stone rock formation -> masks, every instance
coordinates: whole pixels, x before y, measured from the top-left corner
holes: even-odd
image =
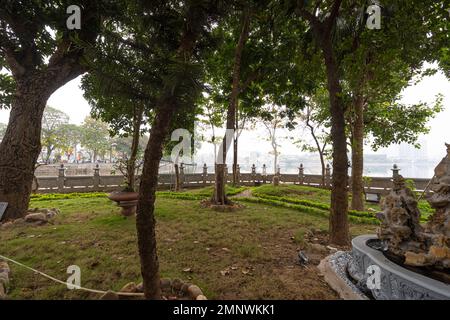
[[[446,144],[447,148],[447,154],[435,169],[435,175],[431,184],[431,193],[426,199],[436,211],[425,226],[420,226],[420,215],[415,194],[406,186],[403,177],[399,176],[394,179],[394,187],[382,204],[383,211],[377,215],[381,221],[381,225],[378,231],[378,237],[384,244],[388,251],[405,259],[405,264],[420,267],[434,267],[445,270],[450,268],[450,145]]]

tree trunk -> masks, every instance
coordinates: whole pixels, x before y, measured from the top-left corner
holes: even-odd
[[[174,111],[174,107],[169,102],[165,102],[163,108],[157,109],[155,118],[152,125],[149,139],[144,156],[144,162],[139,190],[139,199],[137,207],[136,220],[138,239],[138,246],[141,264],[141,271],[143,279],[144,291],[146,299],[160,299],[161,297],[159,270],[159,265],[157,252],[155,226],[156,226],[154,214],[155,193],[157,188],[158,180],[159,163],[162,157],[163,145],[169,130],[170,124]]]
[[[325,188],[325,184],[326,168],[325,163],[324,156],[322,152],[319,152],[319,154],[321,165],[321,185],[324,189]]]
[[[180,181],[179,168],[178,163],[176,163],[174,164],[175,178],[175,186],[174,191],[176,192],[180,191]]]
[[[233,150],[233,169],[232,167],[233,173],[233,186],[238,186],[239,184],[239,180],[237,172],[238,151],[238,137],[236,132],[236,135],[234,139]],[[236,127],[237,129],[237,126]]]
[[[274,175],[278,174],[277,173],[278,158],[277,149],[275,148],[273,149],[274,153]]]
[[[230,101],[227,112],[226,128],[231,129],[236,131],[236,121],[237,101],[238,101],[241,65],[242,53],[249,33],[250,17],[249,10],[245,9],[242,14],[242,27],[238,42],[235,51],[233,71],[232,89],[230,97]],[[229,203],[225,193],[225,189],[224,164],[216,164],[215,181],[215,188],[211,202],[215,204],[219,204],[223,205]],[[219,152],[222,150],[223,163],[226,163],[227,152],[230,146],[232,141],[227,141],[226,136],[225,136],[222,142],[222,149],[219,148]],[[233,165],[233,177],[235,174],[235,169]]]
[[[310,120],[310,110],[307,110],[307,114],[306,125],[310,130],[310,133],[316,145],[317,151],[318,151],[321,164],[321,186],[325,188],[325,180],[326,170],[324,152],[326,146],[326,142],[323,143],[325,144],[321,147],[319,140],[316,135],[315,132],[313,125],[311,125]]]
[[[146,299],[161,299],[161,292],[159,270],[159,265],[157,252],[154,210],[155,196],[158,183],[158,177],[159,165],[163,152],[163,145],[168,135],[172,119],[179,103],[174,96],[175,89],[171,86],[167,86],[161,93],[161,99],[155,111],[155,117],[152,124],[149,138],[144,155],[144,162],[139,191],[139,198],[136,213],[136,222],[138,242],[138,247],[141,265],[141,272],[143,280],[144,294]],[[186,26],[177,54],[177,58],[184,62],[192,56],[199,29],[192,29]]]
[[[47,146],[46,149],[47,153],[45,159],[45,163],[48,164],[50,163],[50,159],[52,151],[53,151],[51,146]]]
[[[38,81],[19,81],[17,85],[16,93],[14,98],[12,104],[8,126],[0,145],[0,202],[8,202],[8,207],[2,219],[4,221],[23,217],[28,207],[32,187],[35,165],[41,151],[41,124],[44,108],[51,93]]]
[[[363,172],[363,166],[364,122],[363,116],[364,106],[364,100],[362,95],[358,94],[353,101],[354,117],[353,123],[352,148],[352,168],[351,172],[352,186],[352,201],[351,205],[353,210],[364,211],[364,195]]]
[[[215,204],[219,204],[226,205],[230,203],[230,200],[226,197],[225,186],[225,164],[216,164],[215,167],[215,186],[213,198]]]
[[[136,179],[135,175],[136,167],[137,153],[139,148],[140,132],[141,124],[143,116],[143,107],[141,106],[137,111],[136,109],[134,115],[132,143],[130,155],[130,158],[127,164],[127,169],[128,181],[129,187],[133,190],[135,190]]]
[[[347,149],[345,127],[345,111],[342,99],[342,89],[339,80],[339,73],[332,46],[331,33],[327,36],[322,38],[322,49],[325,61],[327,76],[327,87],[329,92],[330,104],[330,109],[332,124],[331,131],[333,151],[333,168],[331,198],[330,227],[330,243],[340,245],[347,245],[349,241],[348,210],[348,193],[347,189],[348,175],[348,164]]]

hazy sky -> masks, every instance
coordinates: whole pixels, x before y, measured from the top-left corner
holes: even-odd
[[[444,110],[434,119],[428,124],[432,129],[429,134],[420,139],[426,142],[428,155],[434,157],[444,155],[444,142],[450,143],[450,83],[441,71],[435,75],[426,78],[417,85],[408,87],[404,92],[402,101],[408,103],[417,103],[420,101],[433,101],[437,93],[442,93],[444,96]],[[89,113],[90,108],[88,103],[83,97],[82,91],[79,87],[81,77],[80,77],[68,83],[53,94],[47,104],[65,112],[70,116],[70,122],[80,124]],[[255,132],[244,132],[241,137],[240,144],[240,150],[251,151],[267,152],[271,150],[269,141],[261,141],[261,143],[255,144],[255,139],[262,140],[267,136],[261,127]],[[288,141],[282,141],[281,153],[295,153],[300,151]],[[9,112],[6,110],[0,110],[0,122],[8,122]],[[395,153],[397,149],[395,146],[386,150],[379,150],[383,153]],[[201,151],[206,152],[212,150],[210,146],[204,145]],[[289,134],[288,131],[280,133],[280,137]],[[300,133],[299,129],[296,134]]]

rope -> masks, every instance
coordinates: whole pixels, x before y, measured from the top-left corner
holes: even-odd
[[[74,287],[75,289],[89,292],[99,294],[105,294],[108,292],[107,291],[92,289],[79,286],[67,283],[51,276],[40,271],[25,265],[21,263],[9,258],[2,255],[0,255],[0,258],[13,263],[24,268],[32,271],[46,278],[63,285],[67,285],[68,284]],[[125,296],[142,296],[145,294],[141,293],[134,293],[120,292],[108,291],[115,294]]]

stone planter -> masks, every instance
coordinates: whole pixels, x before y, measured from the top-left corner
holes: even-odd
[[[369,289],[375,299],[380,300],[396,299],[403,300],[437,300],[450,299],[450,285],[444,283],[407,269],[391,261],[382,252],[368,246],[368,242],[378,239],[373,235],[363,235],[352,239],[352,260],[347,269],[351,277],[361,286],[368,290],[366,283],[369,275],[367,271],[370,266],[378,266],[380,269],[380,285],[379,289]]]
[[[139,194],[136,192],[132,192],[121,191],[117,192],[113,192],[108,195],[109,199],[116,202],[118,206],[122,208],[121,213],[122,215],[126,217],[134,215],[136,211],[136,207],[138,202],[138,198]]]

